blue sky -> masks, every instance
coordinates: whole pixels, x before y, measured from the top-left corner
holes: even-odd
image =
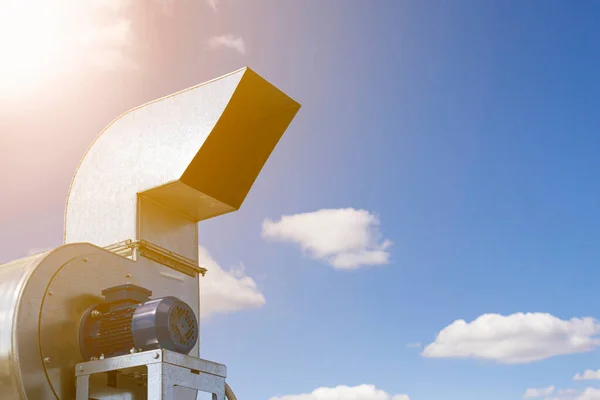
[[[599,2],[440,1],[219,1],[214,11],[207,3],[178,0],[161,4],[136,2],[110,16],[130,21],[133,44],[117,48],[137,67],[85,65],[66,77],[57,69],[49,80],[16,96],[0,97],[0,156],[1,208],[16,210],[0,217],[0,262],[23,256],[29,249],[57,246],[61,241],[64,200],[74,168],[92,139],[112,119],[133,106],[248,65],[304,105],[264,169],[240,211],[199,224],[201,244],[224,270],[242,265],[266,300],[265,306],[214,315],[202,322],[201,356],[228,364],[231,385],[241,399],[269,399],[276,396],[307,394],[320,387],[371,385],[392,395],[405,393],[412,399],[502,400],[522,398],[527,388],[555,388],[550,397],[587,400],[600,398],[599,392],[557,393],[561,389],[600,388],[594,380],[573,381],[574,374],[600,369],[597,350],[600,323],[592,319],[578,323],[570,318],[598,317],[597,289],[593,282],[599,278],[600,166],[600,85]],[[283,216],[344,208],[366,211],[379,218],[380,241],[390,240],[388,264],[347,269],[335,268],[294,244],[261,237],[264,219],[276,222]],[[468,324],[487,313],[506,317],[453,336],[443,356],[425,357],[410,343],[432,344],[442,329],[463,318]],[[503,351],[512,346],[541,355],[538,361],[507,364]],[[521,322],[508,317],[518,313],[549,313],[556,321],[529,314]],[[229,46],[210,47],[210,37],[227,35]],[[456,357],[458,345],[470,346],[472,357]],[[487,326],[489,333],[482,340],[475,330]],[[486,349],[501,349],[481,360]],[[313,396],[301,400],[332,400]]]

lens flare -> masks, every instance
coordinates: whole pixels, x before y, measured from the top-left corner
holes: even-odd
[[[64,19],[60,8],[50,1],[36,0],[3,0],[0,15],[0,94],[12,96],[21,91],[41,83],[45,77],[58,67],[61,57],[62,46],[64,42]]]

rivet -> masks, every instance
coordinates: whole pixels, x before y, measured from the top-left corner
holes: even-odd
[[[96,318],[100,316],[101,314],[101,312],[97,310],[93,310],[91,313],[91,317],[94,318]]]
[[[130,274],[129,272],[128,275],[127,273],[125,277],[127,278],[131,278],[132,276],[131,272]]]
[[[160,358],[160,354],[159,353],[155,353],[154,358],[155,359],[159,359]]]
[[[44,361],[46,364],[50,363],[50,359],[51,358],[47,357],[45,359],[44,357]]]
[[[82,367],[81,365],[77,367],[77,369],[80,373],[81,372],[84,370],[83,365]]]
[[[54,294],[54,292],[53,291],[49,291],[48,294],[48,296],[53,296]]]

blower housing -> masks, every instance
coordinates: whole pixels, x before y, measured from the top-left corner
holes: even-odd
[[[129,399],[194,400],[198,391],[211,392],[216,400],[225,400],[226,366],[199,358],[200,281],[207,271],[199,262],[198,223],[239,209],[273,150],[300,108],[299,104],[249,68],[242,69],[137,107],[118,117],[99,134],[83,157],[72,180],[66,202],[63,245],[38,254],[0,264],[0,399],[5,400],[88,400]]]

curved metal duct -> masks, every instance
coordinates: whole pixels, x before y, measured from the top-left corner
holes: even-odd
[[[74,177],[68,197],[65,218],[65,242],[89,242],[101,246],[112,245],[127,240],[146,240],[197,261],[196,222],[236,210],[240,207],[266,160],[301,106],[248,68],[239,71],[152,102],[122,115],[102,132],[87,152]]]

